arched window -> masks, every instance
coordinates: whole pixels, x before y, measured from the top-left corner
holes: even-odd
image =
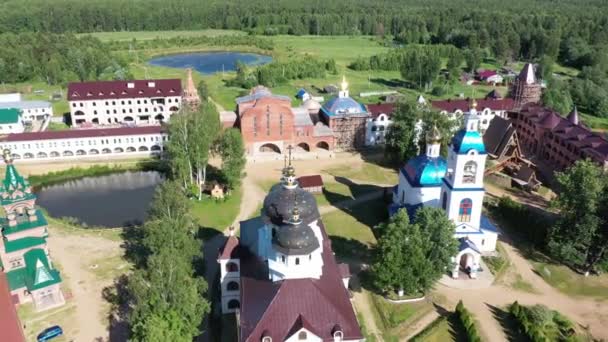
[[[235,291],[239,290],[239,284],[236,282],[232,281],[227,284],[227,290],[230,291]]]
[[[238,272],[238,266],[237,264],[233,262],[230,262],[226,264],[226,272]]]
[[[343,332],[341,331],[335,331],[333,335],[335,341],[342,341],[343,337]]]
[[[476,179],[477,166],[476,162],[472,161],[469,161],[465,163],[463,171],[463,178],[462,182],[465,184],[470,184],[475,183]]]
[[[467,198],[463,199],[460,203],[459,210],[459,221],[462,222],[470,222],[471,218],[472,204],[472,200]]]
[[[445,210],[447,210],[447,194],[448,193],[444,192],[442,198],[442,208]]]
[[[306,340],[307,338],[307,333],[305,331],[301,331],[298,335],[298,340]]]
[[[238,300],[234,299],[233,299],[228,302],[228,309],[238,309],[240,308],[240,304]]]
[[[295,259],[295,264],[298,265],[300,264],[300,259],[298,258]]]
[[[262,342],[272,342],[272,338],[268,336],[264,336],[262,339]]]

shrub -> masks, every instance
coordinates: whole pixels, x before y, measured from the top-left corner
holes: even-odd
[[[550,309],[542,305],[536,305],[528,307],[522,306],[516,301],[509,308],[510,314],[516,319],[519,324],[521,332],[525,334],[528,338],[534,342],[556,341],[565,342],[578,341],[573,323],[567,318],[558,312]]]
[[[479,337],[479,333],[475,324],[475,320],[471,313],[464,307],[462,300],[460,300],[456,307],[456,313],[457,317],[460,321],[463,326],[468,337],[468,341],[473,342],[481,342],[481,338]]]
[[[446,92],[444,87],[442,86],[434,86],[431,92],[432,95],[437,96],[441,96],[445,95]]]

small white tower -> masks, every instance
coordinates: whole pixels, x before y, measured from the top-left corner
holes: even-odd
[[[239,310],[240,306],[240,260],[238,256],[238,249],[239,242],[234,233],[234,228],[230,227],[229,236],[224,246],[221,250],[217,260],[220,265],[221,308],[223,314],[235,312]]]

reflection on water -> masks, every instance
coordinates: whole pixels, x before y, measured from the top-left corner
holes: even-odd
[[[89,177],[43,188],[37,191],[38,204],[47,210],[52,217],[71,217],[88,226],[95,226],[116,227],[141,224],[144,220],[156,187],[163,180],[159,172],[128,172],[96,177]]]
[[[237,60],[248,65],[259,65],[268,63],[272,61],[272,57],[253,53],[229,52],[205,52],[203,53],[188,53],[163,56],[151,59],[148,64],[159,66],[177,68],[192,68],[203,74],[210,74],[225,71],[232,71],[236,70],[236,66]]]

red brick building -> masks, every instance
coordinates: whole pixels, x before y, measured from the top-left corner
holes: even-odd
[[[265,153],[273,153],[282,154],[289,145],[295,146],[297,152],[326,151],[333,150],[335,145],[333,132],[327,125],[317,119],[318,105],[307,100],[302,107],[292,108],[290,97],[272,94],[266,87],[258,86],[251,91],[250,95],[237,98],[237,123],[242,133],[248,155],[257,155]]]
[[[608,169],[608,141],[603,137],[593,132],[581,123],[576,108],[565,118],[545,107],[535,104],[527,104],[519,111],[509,112],[509,116],[515,127],[522,147],[527,155],[536,157],[536,161],[541,162],[550,169],[560,171],[570,166],[579,159],[590,159],[603,167]]]

